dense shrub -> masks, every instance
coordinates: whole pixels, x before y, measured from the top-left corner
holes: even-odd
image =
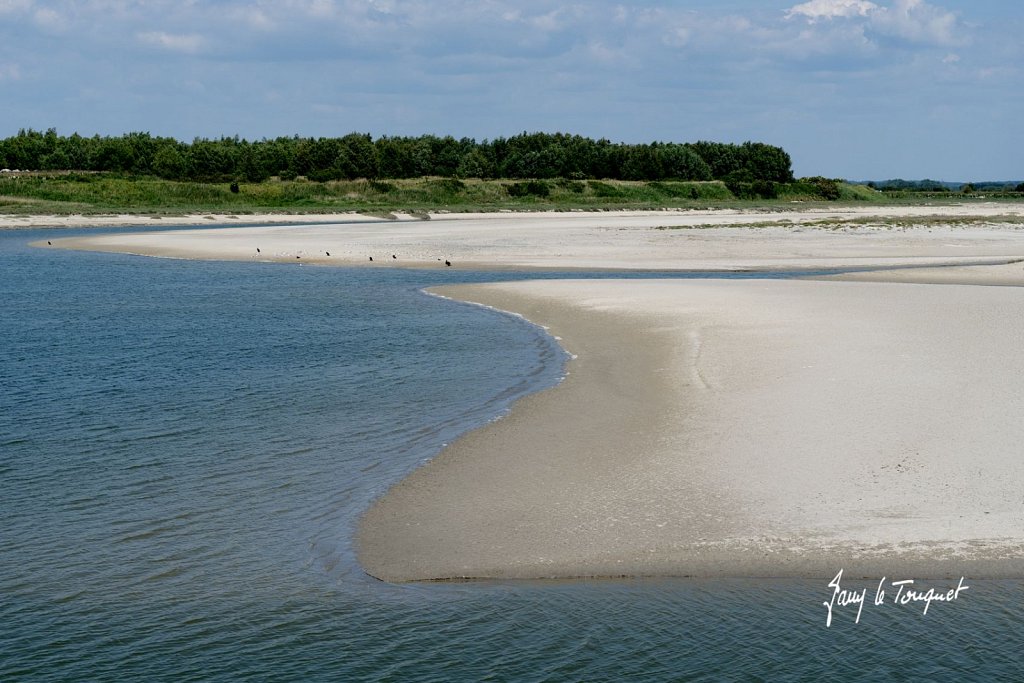
[[[840,199],[841,195],[841,180],[835,179],[831,179],[818,176],[816,177],[810,177],[801,179],[802,182],[808,184],[813,188],[813,192],[819,197],[826,200],[833,201]]]

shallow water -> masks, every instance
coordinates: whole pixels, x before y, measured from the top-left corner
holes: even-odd
[[[26,242],[56,233],[35,231],[0,235],[0,680],[622,680],[707,680],[1010,679],[1022,664],[1024,585],[1020,582],[973,582],[958,602],[947,604],[865,607],[858,625],[845,607],[825,629],[827,580],[526,582],[392,586],[367,578],[354,562],[350,540],[358,515],[377,496],[458,434],[501,414],[515,398],[558,381],[564,356],[553,340],[522,319],[423,295],[420,288],[439,283],[515,278],[511,275],[197,262],[27,248]]]

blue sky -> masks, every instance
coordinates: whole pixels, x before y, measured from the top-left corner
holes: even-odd
[[[237,134],[250,139],[283,135],[334,136],[356,131],[382,135],[450,134],[484,139],[530,131],[563,131],[627,142],[709,140],[739,142],[750,139],[780,145],[792,154],[796,174],[854,178],[1024,179],[1024,2],[1005,0],[752,0],[572,3],[537,0],[284,0],[279,2],[231,0],[0,0],[0,137],[28,127],[89,135],[143,131],[185,139]]]

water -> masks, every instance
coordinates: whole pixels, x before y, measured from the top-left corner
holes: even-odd
[[[1021,582],[972,582],[958,603],[934,604],[925,616],[918,606],[867,606],[858,625],[847,608],[825,629],[827,586],[824,580],[523,582],[394,586],[368,579],[352,559],[351,536],[358,516],[374,498],[457,435],[500,414],[517,396],[557,382],[564,356],[552,339],[522,320],[420,294],[425,285],[518,276],[192,262],[26,248],[25,243],[54,233],[0,232],[0,680],[312,680],[521,681],[604,680],[917,680],[1012,680],[1022,665],[1024,589]]]

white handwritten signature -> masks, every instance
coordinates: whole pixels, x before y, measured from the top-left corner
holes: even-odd
[[[961,577],[956,588],[940,591],[930,588],[925,590],[910,587],[916,582],[912,579],[889,582],[890,586],[896,589],[891,601],[893,605],[903,606],[913,602],[924,602],[923,614],[927,614],[929,608],[933,602],[950,602],[958,600],[962,591],[969,589],[964,583],[965,578]],[[826,628],[831,626],[833,614],[839,608],[855,605],[857,609],[855,623],[859,623],[866,600],[868,589],[852,590],[841,587],[843,569],[827,585],[833,590],[830,600],[823,603],[827,610]],[[886,604],[886,577],[882,577],[876,588],[873,601],[874,606],[880,606]]]

